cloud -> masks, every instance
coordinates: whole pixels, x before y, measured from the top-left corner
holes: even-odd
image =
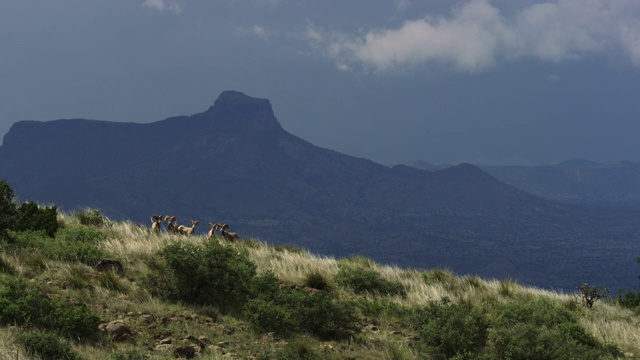
[[[235,28],[236,34],[245,36],[249,35],[264,39],[267,39],[274,34],[276,34],[276,31],[264,27],[256,24],[257,25],[247,26],[245,27],[239,26]]]
[[[143,7],[151,8],[160,11],[170,11],[179,14],[182,10],[182,6],[178,3],[173,1],[163,0],[144,0]]]
[[[536,4],[523,8],[507,17],[487,0],[471,0],[453,9],[450,16],[431,16],[406,21],[397,28],[389,29],[372,29],[355,34],[326,32],[308,23],[307,40],[322,51],[326,56],[334,60],[339,68],[370,70],[387,72],[437,64],[446,66],[460,71],[473,72],[483,71],[499,62],[527,58],[533,58],[549,62],[575,61],[590,55],[607,55],[622,54],[636,66],[640,65],[640,2],[636,0],[561,0]]]

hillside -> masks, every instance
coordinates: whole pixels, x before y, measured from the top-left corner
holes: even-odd
[[[608,359],[616,356],[637,357],[640,353],[640,336],[637,331],[638,314],[607,301],[597,301],[591,309],[583,305],[580,293],[560,293],[523,286],[513,281],[503,281],[456,275],[447,270],[432,268],[406,270],[378,264],[363,257],[335,258],[315,255],[291,246],[270,246],[249,237],[233,244],[216,237],[211,243],[203,236],[184,236],[153,232],[130,222],[114,222],[103,218],[99,211],[87,211],[58,215],[59,228],[53,238],[45,239],[42,234],[31,232],[10,232],[8,240],[0,241],[0,302],[6,305],[7,295],[14,294],[12,302],[23,305],[23,297],[14,295],[24,286],[24,294],[35,294],[23,309],[28,312],[30,304],[37,304],[42,317],[59,325],[8,311],[9,307],[0,307],[0,359],[27,359],[23,344],[36,348],[35,337],[51,334],[46,344],[70,344],[65,354],[72,352],[84,359],[168,359],[179,356],[206,359],[391,359],[448,358],[465,354],[464,358],[575,359]],[[255,272],[247,282],[263,288],[259,293],[249,289],[248,299],[238,290],[247,285],[239,281],[238,264],[255,264]],[[182,256],[197,256],[200,251],[217,256],[229,256],[234,262],[224,262],[220,257],[210,264],[192,262],[173,263]],[[123,275],[94,268],[95,259],[116,258],[123,266]],[[233,286],[218,294],[220,283],[206,275],[222,266]],[[61,330],[75,331],[90,322],[102,330],[85,327],[80,340]],[[330,311],[342,311],[349,308],[351,313],[335,323]],[[292,312],[299,306],[310,314],[298,320]],[[43,308],[57,308],[57,320],[50,319]],[[227,297],[243,305],[239,310],[224,301]],[[192,269],[187,275],[171,271],[176,264],[180,270]],[[162,282],[175,276],[183,282]],[[177,293],[172,292],[174,285],[184,290]],[[70,328],[65,319],[74,319]],[[192,253],[184,249],[201,249]]]
[[[572,289],[586,280],[614,288],[625,287],[635,282],[635,275],[630,269],[640,251],[640,212],[591,209],[556,204],[503,183],[473,165],[465,164],[433,172],[422,171],[406,166],[389,167],[315,146],[285,131],[277,120],[268,100],[254,98],[235,91],[225,91],[206,112],[143,124],[75,119],[48,121],[21,121],[14,124],[0,147],[0,177],[9,181],[21,199],[55,204],[68,211],[89,207],[99,208],[114,220],[128,219],[146,225],[151,214],[176,215],[180,224],[188,224],[191,219],[201,221],[196,234],[206,233],[205,223],[228,223],[233,231],[271,243],[293,244],[318,253],[335,256],[360,254],[381,262],[407,267],[447,267],[458,273],[504,279],[509,278],[552,289]]]

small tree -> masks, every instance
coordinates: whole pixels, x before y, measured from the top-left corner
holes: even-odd
[[[603,290],[600,289],[595,286],[590,287],[587,283],[583,283],[579,288],[581,290],[582,300],[583,305],[591,309],[594,303],[595,302],[605,297],[609,294],[609,289],[605,287]]]
[[[13,191],[9,185],[5,180],[0,180],[0,238],[6,236],[7,230],[11,227],[15,220],[16,209],[16,205],[14,201],[14,195]]]

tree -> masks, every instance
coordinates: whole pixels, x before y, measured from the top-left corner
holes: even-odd
[[[13,191],[9,185],[5,180],[0,180],[0,238],[6,236],[8,228],[9,230],[15,221],[16,211],[16,204],[14,200],[14,195]]]

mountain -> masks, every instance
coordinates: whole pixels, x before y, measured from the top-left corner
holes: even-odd
[[[640,227],[640,215],[627,211],[600,212],[596,209],[556,204],[506,184],[473,165],[465,164],[431,172],[402,165],[389,167],[315,146],[285,131],[276,119],[268,100],[253,98],[237,91],[225,91],[206,112],[144,124],[87,120],[21,121],[13,125],[0,148],[0,177],[8,181],[21,199],[55,204],[67,210],[96,206],[112,219],[130,219],[145,224],[153,213],[176,215],[182,225],[192,219],[201,221],[196,234],[204,234],[208,222],[229,223],[233,231],[273,243],[292,244],[318,252],[339,256],[359,254],[384,262],[423,268],[447,267],[457,272],[500,278],[510,277],[537,286],[572,288],[583,282],[627,286],[635,280],[633,265],[640,250],[636,240]]]
[[[640,207],[640,163],[622,162],[615,164],[601,164],[585,160],[570,160],[558,164],[532,167],[511,166],[499,167],[483,167],[484,170],[504,182],[539,196],[557,201],[573,203],[582,203],[598,205],[612,205]]]
[[[501,181],[532,194],[551,200],[563,203],[633,207],[640,208],[640,163],[624,161],[614,164],[602,164],[582,159],[572,159],[557,164],[538,166],[478,166],[484,171]],[[419,160],[405,163],[407,165],[418,169],[434,171],[448,168],[452,165],[435,165]]]

